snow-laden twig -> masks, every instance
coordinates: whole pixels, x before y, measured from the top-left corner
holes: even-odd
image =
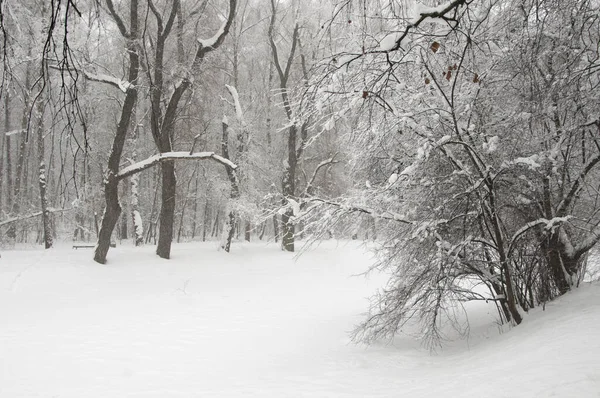
[[[210,159],[220,163],[234,170],[239,166],[229,160],[212,152],[199,152],[190,154],[189,152],[182,151],[180,152],[166,152],[157,154],[122,169],[117,175],[117,179],[120,180],[142,171],[153,166],[158,163],[171,160],[199,160]]]

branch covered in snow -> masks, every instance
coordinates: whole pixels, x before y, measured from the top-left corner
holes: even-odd
[[[103,74],[96,74],[89,72],[82,68],[77,70],[83,74],[83,76],[88,80],[108,84],[118,89],[124,93],[126,93],[129,88],[135,88],[133,84],[127,81],[119,79],[115,77]],[[59,70],[62,68],[54,66],[49,66],[54,69]]]
[[[26,132],[26,129],[18,129],[16,130],[12,130],[4,133],[4,135],[8,137],[9,136],[15,135]]]
[[[239,95],[237,89],[234,87],[229,85],[225,85],[225,86],[229,92],[234,102],[234,106],[236,114],[237,117],[239,122],[243,124],[243,113],[239,99]]]
[[[522,227],[517,230],[513,235],[509,243],[508,252],[510,254],[515,245],[517,240],[525,233],[531,229],[537,226],[541,225],[545,225],[543,229],[551,230],[557,226],[567,221],[571,217],[556,217],[550,220],[544,218],[540,218],[536,220],[527,223]]]
[[[224,35],[224,32],[228,22],[226,19],[219,29],[211,38],[207,39],[198,39],[198,43],[203,47],[208,48],[212,48],[216,46],[220,37]]]
[[[597,225],[590,233],[587,237],[580,242],[574,249],[573,254],[573,258],[577,259],[593,247],[596,243],[600,241],[600,225]]]
[[[122,169],[117,175],[117,180],[121,180],[151,167],[160,162],[172,160],[198,160],[211,159],[228,167],[235,170],[238,166],[229,160],[212,152],[203,152],[191,153],[182,151],[180,152],[168,152],[157,154]]]
[[[584,180],[587,175],[600,161],[600,154],[597,154],[589,160],[585,167],[580,173],[573,183],[569,191],[562,201],[559,203],[556,214],[561,215],[565,214],[575,196],[579,191]]]
[[[418,28],[426,19],[440,19],[447,22],[457,22],[456,17],[456,13],[459,7],[470,3],[470,0],[455,0],[436,7],[429,7],[421,5],[417,6],[416,14],[403,31],[396,32],[388,35],[382,39],[377,49],[365,53],[388,53],[399,49],[403,40],[407,37],[411,30]],[[344,63],[348,64],[358,58],[363,54],[359,54]],[[454,10],[454,16],[448,15]]]
[[[0,227],[6,225],[16,222],[22,221],[28,219],[37,217],[42,215],[44,213],[41,211],[39,211],[26,215],[10,218],[1,222],[0,223]],[[73,210],[71,209],[60,209],[48,208],[47,211],[51,213],[67,212],[68,211]]]
[[[237,0],[229,0],[229,12],[227,17],[219,29],[211,38],[207,39],[199,39],[197,40],[200,46],[199,51],[196,58],[201,59],[208,52],[213,50],[217,48],[221,45],[229,31],[230,26],[233,22],[237,5]]]
[[[125,94],[129,88],[134,88],[134,85],[129,82],[117,78],[112,76],[101,74],[93,74],[86,71],[82,69],[81,71],[87,80],[103,83],[111,85],[117,88]]]
[[[320,169],[326,166],[334,164],[339,163],[339,161],[335,160],[337,153],[330,158],[323,161],[319,163],[313,172],[312,176],[306,186],[304,193],[306,195],[310,194],[311,189],[315,180]]]
[[[368,214],[375,218],[388,220],[395,221],[406,224],[413,225],[413,222],[405,219],[402,215],[395,213],[386,211],[382,213],[378,213],[372,209],[358,206],[354,205],[348,205],[324,199],[312,197],[303,202],[317,202],[332,206],[337,207],[350,213],[353,212],[359,212],[363,213]]]

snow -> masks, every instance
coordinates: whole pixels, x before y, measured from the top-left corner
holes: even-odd
[[[138,210],[135,210],[131,213],[133,213],[135,232],[136,236],[143,236],[143,224],[141,216]]]
[[[493,136],[488,139],[486,143],[485,141],[482,145],[483,150],[487,153],[492,153],[496,151],[498,147],[499,141],[499,137],[497,136]]]
[[[300,203],[291,198],[286,198],[290,205],[294,216],[297,217],[300,215],[301,211]]]
[[[227,20],[225,20],[222,24],[218,31],[210,38],[208,39],[198,39],[198,43],[203,47],[208,48],[213,48],[216,44],[219,38],[219,37],[223,35],[227,24]]]
[[[517,164],[519,164],[527,166],[533,170],[534,170],[541,167],[541,163],[537,163],[540,161],[539,156],[540,155],[535,154],[528,157],[520,157],[513,160],[512,163]]]
[[[349,343],[348,332],[363,319],[368,297],[387,280],[384,275],[359,276],[374,260],[355,243],[329,241],[297,258],[273,244],[234,244],[232,254],[217,250],[218,242],[174,244],[172,260],[158,259],[152,247],[119,246],[109,252],[109,263],[101,266],[91,260],[92,252],[62,246],[51,250],[3,251],[0,261],[0,397],[34,397],[89,398],[102,397],[425,397],[597,397],[600,385],[598,328],[600,324],[600,283],[589,284],[527,315],[522,326],[501,333],[493,318],[493,305],[480,302],[468,304],[472,332],[469,340],[450,341],[436,354],[427,353],[409,334],[398,336],[392,344],[377,343],[369,347]]]
[[[389,34],[382,39],[379,44],[379,50],[382,51],[389,51],[393,50],[396,45],[397,40],[402,36],[402,33],[398,32],[393,33]]]
[[[239,122],[243,124],[243,113],[241,105],[239,99],[239,95],[237,89],[234,87],[229,85],[225,85],[231,96],[234,102],[234,107],[236,112],[236,116]]]
[[[26,132],[26,129],[15,129],[17,130],[12,130],[4,133],[5,136],[10,136]]]
[[[416,162],[406,167],[400,174],[401,176],[404,175],[409,176],[413,174],[417,169],[419,165],[419,162]]]
[[[392,173],[388,179],[388,186],[390,186],[397,182],[399,176],[396,172]]]
[[[327,120],[323,125],[323,130],[326,131],[330,131],[334,129],[335,127],[335,117],[332,117],[328,119]]]
[[[436,145],[438,146],[442,146],[449,142],[450,141],[452,137],[449,135],[444,135],[441,139],[437,141]]]

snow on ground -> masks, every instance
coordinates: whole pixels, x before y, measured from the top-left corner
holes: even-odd
[[[231,254],[217,251],[215,243],[175,244],[171,261],[156,258],[153,247],[110,249],[107,266],[92,262],[90,249],[59,248],[50,250],[4,251],[0,260],[0,397],[108,397],[573,397],[600,397],[600,284],[590,284],[527,316],[525,324],[501,334],[491,315],[493,309],[482,303],[470,309],[472,331],[470,339],[449,343],[443,350],[431,355],[409,336],[398,336],[393,345],[381,343],[368,347],[349,343],[348,333],[362,318],[370,294],[385,281],[384,276],[352,277],[369,267],[371,257],[354,243],[328,242],[296,259],[273,245],[255,244],[235,245]]]

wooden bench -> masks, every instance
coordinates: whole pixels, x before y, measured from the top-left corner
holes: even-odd
[[[73,244],[72,248],[74,249],[85,248],[95,248],[96,246],[96,244]],[[116,247],[116,243],[112,242],[110,243],[110,247],[114,248]]]

